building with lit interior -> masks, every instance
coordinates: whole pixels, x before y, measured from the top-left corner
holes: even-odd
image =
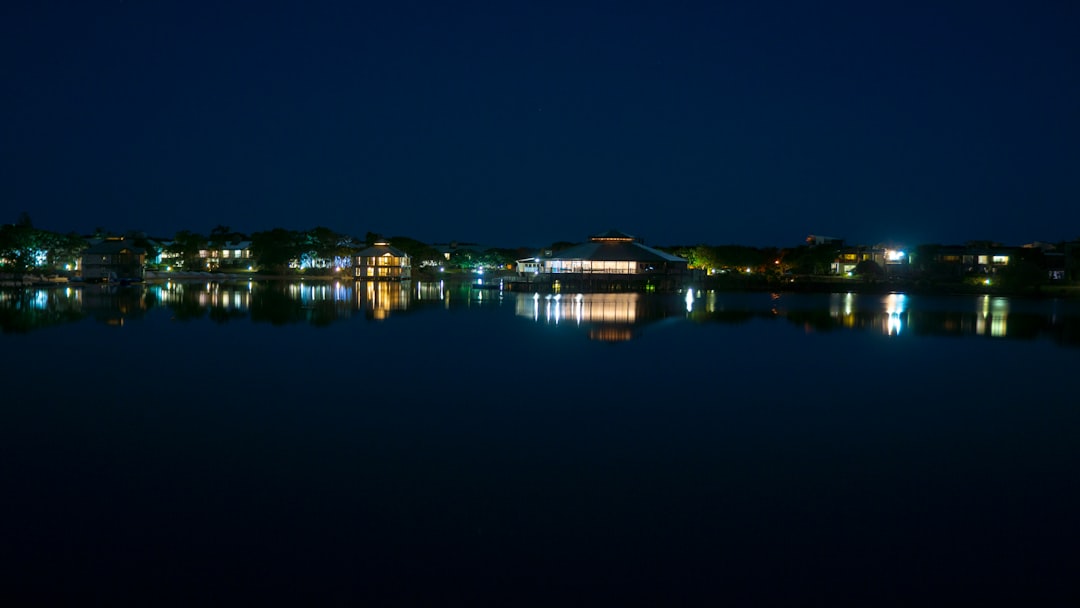
[[[645,245],[641,239],[615,230],[600,234],[591,236],[588,242],[555,253],[550,257],[542,260],[542,273],[555,275],[568,274],[589,275],[684,275],[688,268],[688,260]]]
[[[377,241],[369,247],[357,253],[355,257],[355,278],[365,280],[406,280],[411,278],[411,258],[404,252],[391,246],[389,242],[383,241]]]

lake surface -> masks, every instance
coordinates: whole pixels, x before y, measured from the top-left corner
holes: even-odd
[[[3,404],[0,408],[0,473],[5,495],[0,526],[0,597],[42,603],[174,605],[260,603],[579,605],[859,601],[867,605],[996,600],[1025,605],[1068,605],[1080,601],[1080,397],[1080,302],[971,296],[728,293],[535,295],[439,284],[244,283],[66,287],[0,291]]]

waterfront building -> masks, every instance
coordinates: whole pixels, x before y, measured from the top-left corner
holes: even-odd
[[[371,246],[361,251],[356,254],[354,266],[356,279],[371,280],[405,280],[411,278],[411,259],[405,252],[393,247],[386,241],[377,241]]]
[[[588,242],[558,252],[542,260],[542,272],[546,274],[621,275],[685,275],[688,269],[688,260],[645,245],[642,239],[614,230],[600,234],[591,236]]]
[[[205,248],[200,248],[199,255],[208,270],[214,270],[220,268],[236,268],[252,266],[253,262],[250,240],[240,240],[236,241],[229,241],[219,244],[206,243]]]
[[[82,276],[85,281],[143,281],[145,274],[146,251],[142,248],[134,246],[130,240],[119,238],[109,238],[99,243],[91,246],[82,252],[81,259]]]

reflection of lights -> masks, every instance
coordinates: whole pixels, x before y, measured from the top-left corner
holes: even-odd
[[[884,301],[886,311],[890,314],[894,313],[899,314],[904,312],[906,308],[907,297],[905,294],[895,293],[887,295]]]
[[[884,300],[886,311],[888,318],[886,324],[886,333],[889,335],[897,335],[900,333],[902,324],[901,315],[905,312],[907,300],[906,294],[891,293]]]
[[[688,313],[692,312],[693,307],[694,293],[692,288],[688,289],[685,297],[686,309]]]
[[[639,295],[634,293],[627,294],[575,294],[563,307],[561,296],[557,294],[543,296],[546,301],[544,315],[547,323],[558,324],[565,320],[574,319],[578,324],[600,323],[633,324],[639,315]],[[538,321],[539,311],[540,293],[534,293],[532,298],[520,297],[516,299],[516,315],[531,317]]]
[[[985,335],[989,328],[989,334],[993,337],[1003,337],[1007,335],[1007,318],[1009,310],[1009,301],[1005,298],[992,298],[988,295],[984,295],[981,299],[981,315],[977,316],[975,332],[980,335]]]

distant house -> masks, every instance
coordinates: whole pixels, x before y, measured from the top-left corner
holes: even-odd
[[[207,269],[247,267],[253,264],[250,240],[241,240],[237,241],[228,241],[222,244],[213,244],[207,243],[204,248],[200,248],[199,255]]]
[[[911,257],[901,246],[879,244],[874,246],[846,246],[839,249],[830,269],[832,274],[849,275],[855,271],[860,262],[872,262],[876,264],[888,275],[904,274],[909,270]]]
[[[81,259],[82,276],[85,281],[143,281],[145,274],[146,251],[142,248],[134,246],[129,239],[110,238],[89,247],[82,252]]]
[[[591,236],[588,242],[558,252],[542,261],[542,273],[553,274],[578,273],[587,274],[687,274],[688,260],[645,245],[641,239],[613,230],[600,234]]]
[[[955,276],[982,275],[996,274],[1006,268],[1014,254],[1014,248],[1001,246],[995,243],[981,243],[976,242],[961,246],[945,246],[937,247],[933,254],[933,260],[940,269],[945,269]]]
[[[885,261],[885,251],[883,248],[863,246],[850,246],[843,247],[837,252],[837,256],[830,267],[833,274],[846,275],[853,273],[860,262],[874,262],[883,268]]]
[[[828,245],[834,245],[843,246],[844,239],[837,237],[809,234],[806,240],[807,245],[813,246]]]
[[[391,246],[389,242],[383,241],[377,241],[371,246],[357,253],[355,257],[355,278],[366,280],[406,280],[411,278],[411,258],[404,252]]]

